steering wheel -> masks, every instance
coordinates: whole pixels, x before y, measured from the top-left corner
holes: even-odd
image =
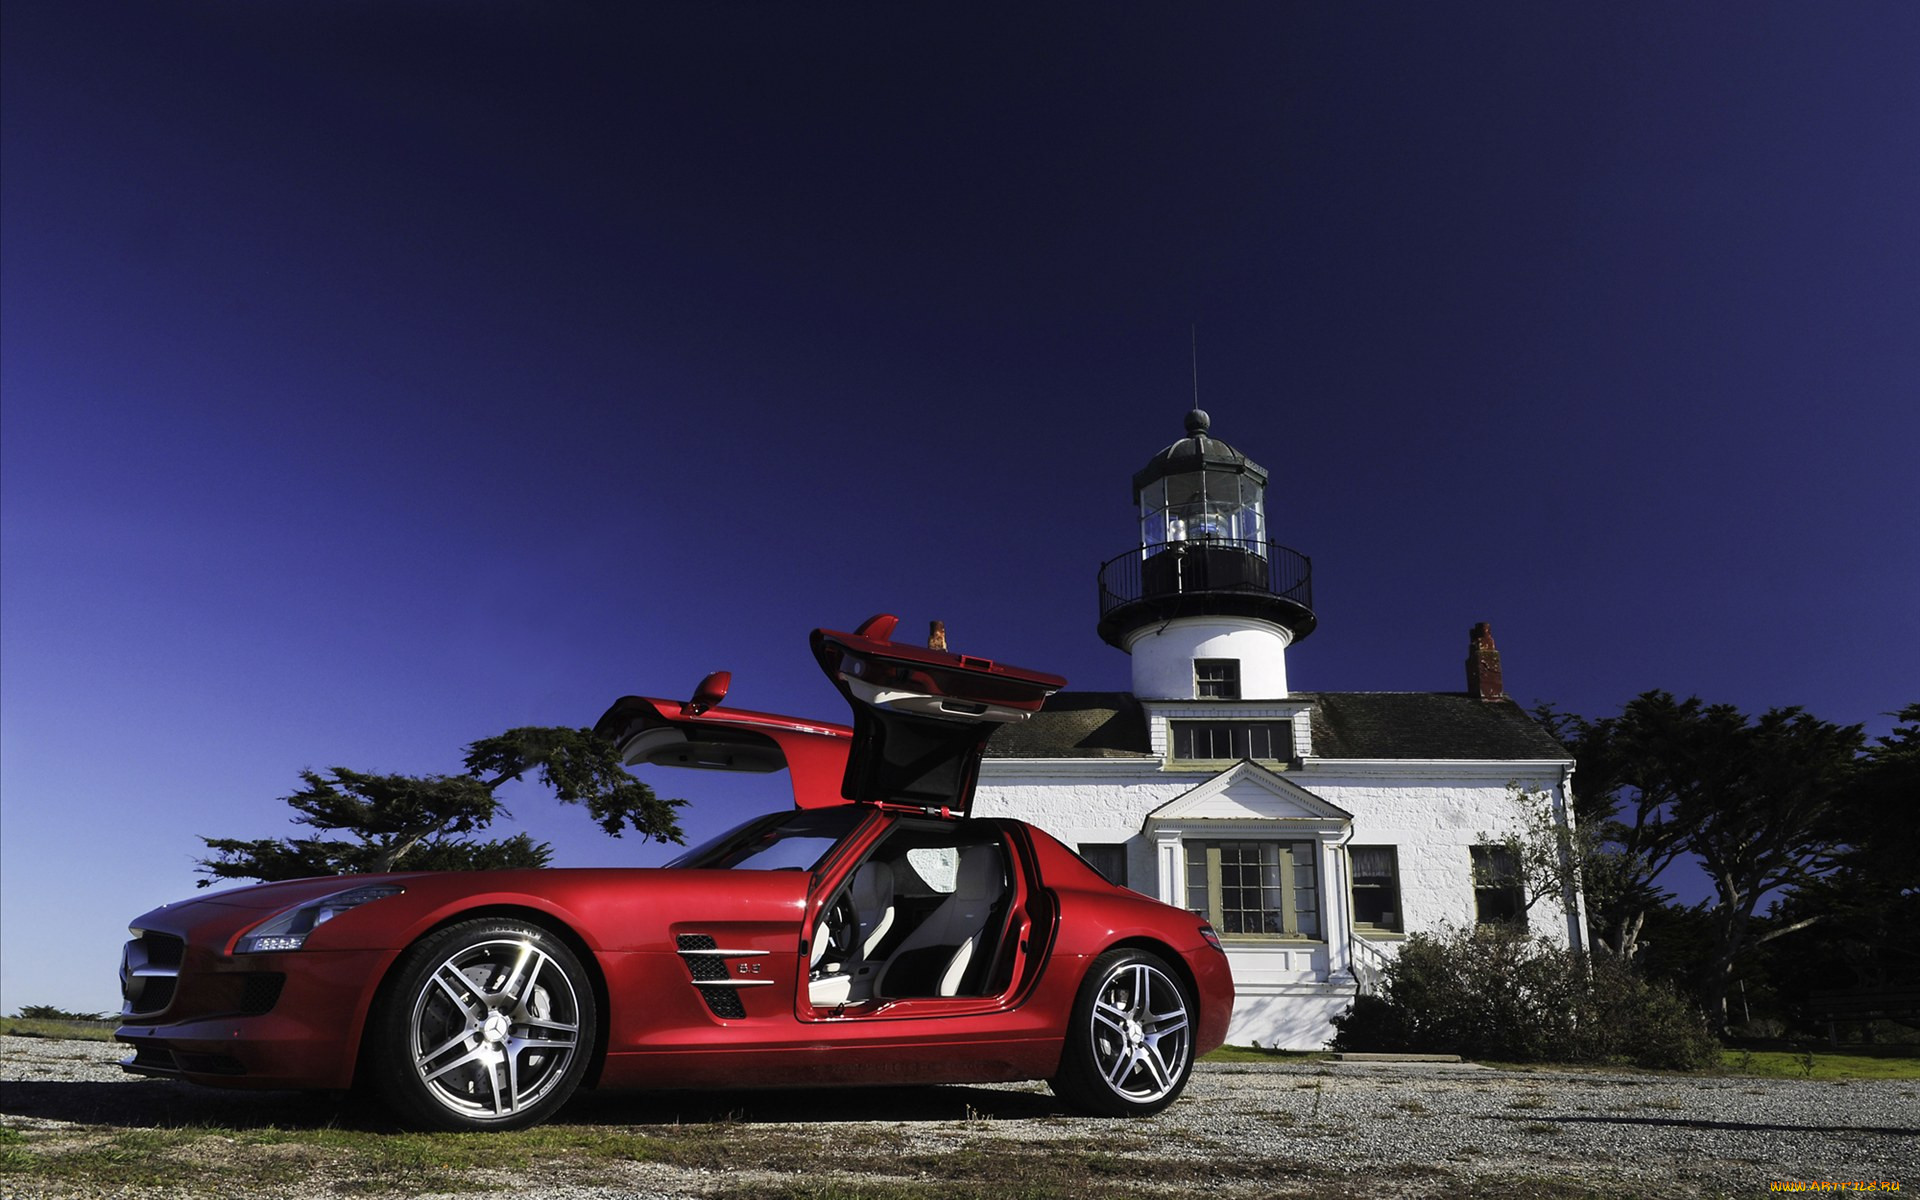
[[[856,931],[856,919],[849,895],[843,894],[832,904],[826,924],[829,940],[828,955],[844,962],[853,947]]]

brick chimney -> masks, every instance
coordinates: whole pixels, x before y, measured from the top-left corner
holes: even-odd
[[[1482,622],[1473,626],[1470,635],[1469,653],[1466,662],[1467,686],[1469,693],[1483,701],[1494,701],[1504,699],[1500,656],[1491,634],[1489,622]]]

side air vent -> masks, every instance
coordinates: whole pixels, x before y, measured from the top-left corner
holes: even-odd
[[[725,962],[716,956],[710,955],[686,956],[685,961],[694,981],[701,982],[723,981],[729,978]]]
[[[688,970],[691,980],[711,1013],[718,1018],[731,1020],[745,1018],[747,1013],[739,992],[742,988],[771,986],[774,981],[763,977],[760,966],[756,961],[751,971],[735,971],[729,960],[756,960],[767,956],[769,951],[753,949],[732,949],[721,947],[713,935],[681,934],[677,936],[677,950]]]

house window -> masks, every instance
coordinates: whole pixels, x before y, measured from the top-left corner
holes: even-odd
[[[1195,697],[1199,699],[1215,699],[1236,700],[1241,698],[1239,659],[1195,659],[1194,664],[1195,686]]]
[[[1076,848],[1083,860],[1111,883],[1123,887],[1127,885],[1126,878],[1127,849],[1125,843],[1081,843]]]
[[[1483,925],[1502,924],[1525,924],[1525,905],[1517,859],[1512,849],[1506,846],[1471,846],[1477,924]]]
[[[1283,760],[1292,758],[1290,723],[1283,721],[1198,721],[1176,720],[1171,722],[1172,758],[1176,760],[1215,760],[1248,759]]]
[[[1223,935],[1317,938],[1321,935],[1314,842],[1234,841],[1187,842],[1186,847],[1188,908],[1204,916]]]
[[[1399,932],[1404,930],[1400,909],[1396,848],[1389,846],[1354,846],[1350,850],[1354,923],[1358,928]]]

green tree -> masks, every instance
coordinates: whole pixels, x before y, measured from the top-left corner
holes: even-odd
[[[522,726],[468,745],[462,775],[367,774],[341,767],[299,773],[306,787],[282,799],[297,811],[292,821],[320,832],[321,836],[275,839],[202,838],[213,856],[198,862],[203,887],[221,879],[277,880],[331,874],[386,872],[400,868],[431,870],[546,866],[552,849],[523,834],[492,840],[473,837],[507,812],[496,793],[501,786],[533,774],[560,802],[584,805],[592,818],[612,837],[631,830],[661,843],[682,841],[676,810],[684,801],[662,799],[623,769],[614,746],[587,729]]]
[[[28,1020],[47,1020],[73,1022],[98,1022],[108,1020],[109,1014],[94,1012],[79,1012],[49,1005],[24,1005],[14,1015],[15,1019]]]
[[[1812,912],[1797,920],[1755,923],[1761,899],[1811,884],[1833,869],[1847,843],[1842,811],[1864,741],[1860,726],[1834,726],[1795,708],[1776,709],[1752,719],[1733,708],[1653,690],[1631,701],[1618,718],[1569,722],[1576,761],[1575,789],[1606,816],[1602,836],[1624,863],[1610,895],[1602,897],[1610,945],[1628,955],[1648,906],[1659,899],[1656,880],[1683,854],[1698,859],[1716,893],[1706,910],[1713,942],[1697,976],[1716,1027],[1726,1027],[1725,995],[1737,960],[1750,948],[1805,928],[1823,917]]]
[[[1637,750],[1631,735],[1616,737],[1619,719],[1592,721],[1542,705],[1535,714],[1577,759],[1572,786],[1576,824],[1587,840],[1588,850],[1581,863],[1581,877],[1593,948],[1623,960],[1633,960],[1642,945],[1642,932],[1649,914],[1673,898],[1654,881],[1684,850],[1683,830],[1656,808],[1642,808],[1631,780]]]
[[[1818,919],[1822,933],[1815,943],[1772,958],[1767,967],[1787,1004],[1785,1016],[1802,1015],[1811,992],[1851,990],[1912,990],[1920,987],[1920,868],[1920,823],[1913,818],[1920,809],[1920,703],[1896,713],[1896,729],[1867,748],[1837,809],[1836,833],[1845,843],[1833,871],[1796,889],[1778,904],[1771,916],[1786,925]]]

